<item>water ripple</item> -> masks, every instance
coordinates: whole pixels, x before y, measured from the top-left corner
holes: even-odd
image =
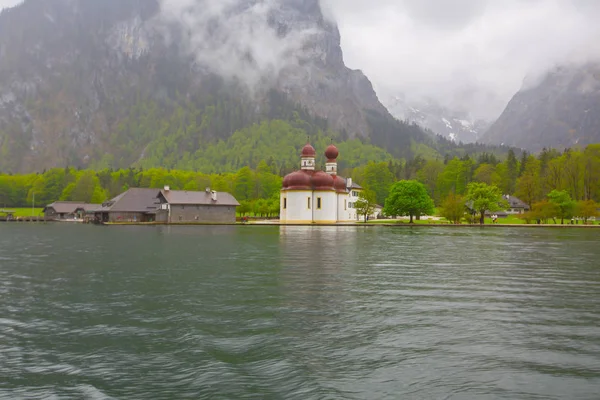
[[[0,227],[0,399],[171,399],[175,398],[252,399],[597,399],[600,382],[600,275],[597,231],[537,229],[519,231],[468,229],[408,229],[324,227],[170,227],[109,229],[75,225],[20,225]]]

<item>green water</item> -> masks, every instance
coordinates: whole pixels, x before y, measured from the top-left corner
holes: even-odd
[[[600,230],[439,228],[263,227],[108,227],[70,225],[0,224],[0,399],[600,399]]]

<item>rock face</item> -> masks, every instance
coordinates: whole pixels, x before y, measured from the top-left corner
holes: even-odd
[[[402,96],[395,96],[384,101],[393,117],[394,116],[400,120],[404,120],[415,123],[425,128],[454,142],[472,143],[480,141],[481,136],[487,131],[491,124],[490,122],[472,117],[468,112],[462,111],[451,110],[442,106],[433,100],[412,101],[408,101]]]
[[[503,113],[483,137],[484,143],[501,144],[522,148],[532,151],[538,151],[546,147],[561,149],[600,142],[600,66],[590,64],[583,66],[573,66],[556,68],[536,83],[525,83],[525,87],[513,97]]]
[[[378,99],[369,80],[359,71],[350,70],[344,65],[338,28],[323,17],[317,0],[279,0],[278,5],[265,10],[257,1],[243,1],[219,14],[209,14],[205,25],[195,23],[199,15],[189,13],[206,13],[208,4],[221,3],[205,0],[181,9],[179,15],[163,9],[168,1],[148,0],[26,0],[24,4],[0,13],[0,170],[18,172],[68,165],[87,166],[91,162],[121,149],[114,167],[123,167],[142,157],[149,140],[142,127],[128,138],[118,134],[126,123],[132,123],[153,104],[159,114],[191,102],[201,109],[211,104],[224,108],[230,103],[238,111],[234,121],[208,135],[207,139],[225,138],[233,131],[264,117],[278,118],[268,94],[274,90],[291,103],[298,104],[315,116],[327,119],[329,126],[350,136],[370,137],[374,143],[390,144],[398,133],[396,128],[374,130],[373,121],[385,120],[388,128],[395,123]],[[243,64],[230,74],[222,74],[230,63],[215,58],[215,50],[244,36],[231,34],[239,26],[256,15],[263,17],[267,24],[261,27],[271,42],[258,45],[242,43],[232,47]],[[269,43],[281,53],[257,53],[258,49],[270,49]],[[253,72],[253,81],[248,85],[243,72]],[[293,62],[277,64],[283,56],[289,56]],[[248,32],[262,32],[253,25],[251,20]],[[413,136],[422,134],[411,127]]]

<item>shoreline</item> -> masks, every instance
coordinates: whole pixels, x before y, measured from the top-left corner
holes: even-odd
[[[264,227],[274,226],[281,227],[383,227],[392,228],[396,227],[401,228],[437,228],[441,227],[446,228],[543,228],[594,229],[600,229],[600,225],[564,224],[565,225],[557,224],[486,224],[482,225],[478,224],[420,224],[398,223],[342,223],[320,224],[309,224],[305,223],[301,224],[267,223],[170,223],[133,223],[106,223],[100,225],[107,226],[241,226]]]
[[[288,224],[276,222],[222,223],[199,222],[179,223],[163,223],[149,222],[145,223],[137,222],[127,222],[111,223],[93,224],[75,221],[59,221],[45,220],[44,219],[31,221],[25,220],[18,221],[14,220],[10,221],[6,221],[0,220],[0,224],[2,223],[29,224],[34,223],[80,224],[104,226],[240,226],[263,227],[275,226],[280,227],[375,227],[398,228],[452,228],[456,229],[465,228],[534,228],[593,229],[600,229],[600,225],[566,224],[487,224],[482,225],[478,224],[445,224],[441,223],[411,224],[407,222],[373,223],[316,223],[312,224],[308,223]]]

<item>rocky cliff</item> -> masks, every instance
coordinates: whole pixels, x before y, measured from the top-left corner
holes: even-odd
[[[532,151],[538,151],[546,147],[552,147],[560,149],[600,142],[600,67],[596,63],[582,66],[567,66],[554,69],[535,82],[525,82],[524,88],[514,96],[500,117],[483,137],[483,143],[500,144],[522,148]]]
[[[294,110],[308,113],[312,118],[323,119],[326,125],[351,137],[365,137],[399,155],[414,140],[426,140],[418,127],[396,122],[379,101],[368,79],[359,71],[350,70],[344,65],[339,32],[335,24],[323,17],[317,0],[281,0],[277,2],[242,1],[238,2],[145,0],[26,0],[24,4],[0,13],[0,171],[33,171],[56,166],[75,165],[85,167],[106,157],[107,166],[125,167],[144,157],[144,150],[157,138],[178,132],[187,138],[188,151],[197,150],[203,140],[222,140],[238,129],[264,118],[288,118]]]

